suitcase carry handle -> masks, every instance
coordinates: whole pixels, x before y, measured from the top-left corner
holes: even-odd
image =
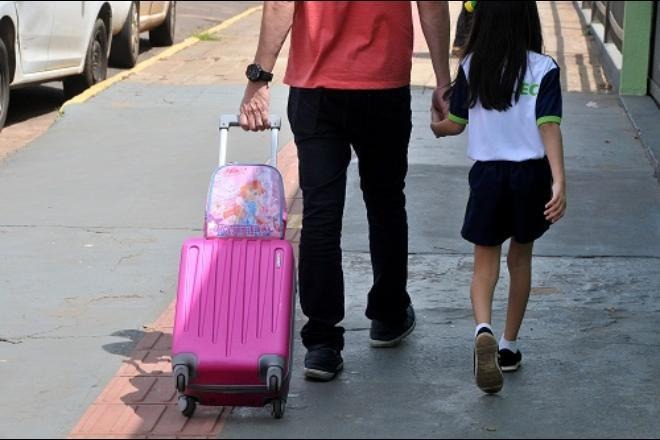
[[[240,126],[238,115],[228,115],[226,114],[221,116],[220,121],[220,144],[219,165],[222,166],[226,165],[227,153],[227,144],[229,128]],[[277,168],[277,156],[279,131],[281,127],[281,118],[276,115],[269,115],[271,135],[271,152],[270,163],[273,167]]]

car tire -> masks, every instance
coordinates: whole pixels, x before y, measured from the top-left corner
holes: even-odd
[[[104,80],[107,76],[108,56],[108,41],[106,27],[102,19],[98,18],[93,29],[92,36],[85,59],[84,69],[81,74],[69,77],[63,80],[64,92],[67,100],[81,93],[95,84]]]
[[[176,20],[176,2],[170,0],[165,20],[161,25],[149,32],[150,42],[152,46],[170,46],[174,43],[174,39]]]
[[[8,52],[4,42],[0,39],[0,131],[4,126],[8,112],[10,95],[9,84],[9,80],[10,76]]]
[[[131,2],[131,4],[127,18],[120,32],[114,36],[111,44],[110,61],[111,65],[124,68],[131,68],[135,66],[138,59],[140,48],[139,15],[139,11],[136,2]]]

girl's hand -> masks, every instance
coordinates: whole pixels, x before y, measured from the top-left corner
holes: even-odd
[[[431,122],[430,127],[436,138],[441,137],[448,136],[452,136],[460,134],[464,131],[465,127],[464,125],[458,124],[448,119],[443,119],[445,120]]]
[[[566,191],[564,183],[556,182],[552,184],[552,198],[545,206],[546,210],[544,212],[545,218],[552,223],[555,223],[565,215],[566,207]]]
[[[442,132],[442,121],[432,121],[430,125],[430,127],[436,138],[443,137],[445,136]]]

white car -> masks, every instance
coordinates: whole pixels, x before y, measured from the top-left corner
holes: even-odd
[[[113,38],[110,55],[110,63],[115,66],[131,68],[136,64],[139,53],[140,33],[149,31],[150,43],[154,46],[168,46],[173,45],[176,19],[176,1],[111,1],[112,10]]]
[[[58,80],[62,80],[66,97],[72,97],[106,78],[111,39],[112,9],[109,1],[0,1],[0,128],[4,125],[9,104],[10,88]]]

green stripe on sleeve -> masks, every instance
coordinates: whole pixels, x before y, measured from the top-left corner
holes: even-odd
[[[537,119],[537,126],[540,126],[547,123],[553,123],[560,124],[561,122],[561,117],[557,116],[544,116],[542,117]]]
[[[449,113],[448,118],[451,121],[461,125],[466,125],[468,124],[468,120],[457,116],[451,113]]]

